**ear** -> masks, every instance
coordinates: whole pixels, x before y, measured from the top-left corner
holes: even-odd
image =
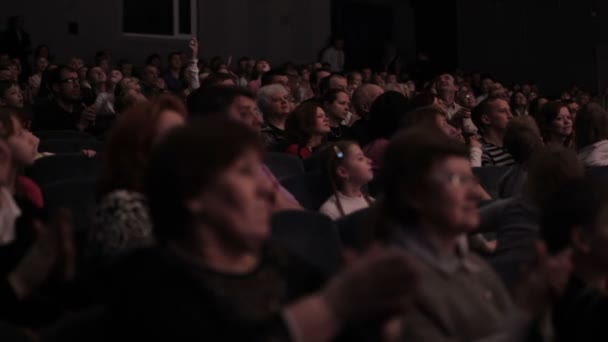
[[[336,174],[341,178],[346,179],[350,178],[349,177],[348,173],[345,167],[341,166],[338,166],[336,170]]]
[[[488,115],[484,114],[482,114],[480,118],[482,123],[485,125],[490,125],[490,119]]]
[[[584,253],[590,253],[591,249],[591,238],[588,232],[584,231],[582,228],[577,226],[572,230],[570,238],[572,244],[575,249]]]

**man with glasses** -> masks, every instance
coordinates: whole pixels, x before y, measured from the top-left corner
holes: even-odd
[[[90,131],[94,128],[96,119],[96,114],[93,107],[85,107],[81,98],[81,89],[77,72],[66,66],[60,66],[49,73],[49,83],[53,96],[49,102],[38,106],[35,110],[33,125],[33,130],[67,130]]]

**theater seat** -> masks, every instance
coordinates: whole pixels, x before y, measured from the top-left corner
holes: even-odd
[[[278,245],[282,246],[295,255],[315,266],[328,275],[335,273],[339,268],[341,264],[341,248],[338,233],[334,224],[329,218],[324,215],[315,212],[305,211],[284,211],[275,214],[272,218],[272,236],[271,240]]]
[[[99,173],[101,167],[100,162],[100,157],[96,156],[91,158],[79,153],[72,154],[62,154],[39,158],[33,165],[26,169],[26,175],[34,180],[41,187],[49,183],[67,179],[79,178],[96,177]]]
[[[488,193],[493,198],[498,198],[499,188],[499,182],[506,173],[511,167],[486,166],[487,167],[483,167],[473,168],[473,172],[479,180],[481,185]]]
[[[42,191],[44,198],[46,207],[51,211],[58,208],[66,208],[71,210],[75,231],[79,236],[89,230],[91,219],[95,209],[96,201],[96,185],[97,183],[95,178],[77,178],[53,182],[42,186]]]
[[[371,229],[370,215],[371,209],[369,208],[364,208],[341,218],[335,222],[337,227],[341,242],[343,247],[347,247],[362,252],[373,237]]]
[[[309,210],[317,211],[324,202],[331,195],[331,190],[319,173],[312,173],[308,174],[303,174],[289,177],[281,181],[282,186],[290,192],[298,201],[303,207]]]
[[[87,140],[96,139],[92,135],[82,132],[74,130],[54,130],[50,131],[36,131],[32,133],[42,141],[49,140],[64,139],[68,139]]]
[[[38,150],[41,152],[48,152],[60,154],[67,153],[78,153],[85,149],[92,150],[100,152],[103,148],[103,143],[99,141],[92,139],[83,140],[79,139],[52,139],[50,140],[41,140]]]
[[[276,178],[280,180],[287,178],[291,176],[300,175],[304,173],[304,167],[301,160],[295,156],[284,153],[278,153],[274,152],[268,154],[265,161],[266,166],[270,169]]]

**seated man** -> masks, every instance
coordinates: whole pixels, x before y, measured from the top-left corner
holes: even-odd
[[[471,115],[474,123],[480,131],[482,138],[481,140],[483,153],[482,158],[482,166],[511,166],[515,164],[513,158],[505,148],[503,140],[509,120],[513,117],[508,102],[500,98],[491,97],[482,101],[478,106],[474,108]]]

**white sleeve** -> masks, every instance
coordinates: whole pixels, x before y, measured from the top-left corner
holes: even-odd
[[[340,215],[337,208],[335,204],[331,199],[331,197],[320,207],[319,212],[329,217],[334,221],[341,217],[340,216]]]
[[[471,166],[474,167],[481,167],[482,165],[482,160],[483,152],[481,148],[477,147],[471,147],[470,150],[470,158]]]
[[[198,63],[198,59],[191,59],[188,66],[187,65],[186,76],[186,82],[187,80],[189,90],[192,91],[197,89],[200,87],[199,74]]]

